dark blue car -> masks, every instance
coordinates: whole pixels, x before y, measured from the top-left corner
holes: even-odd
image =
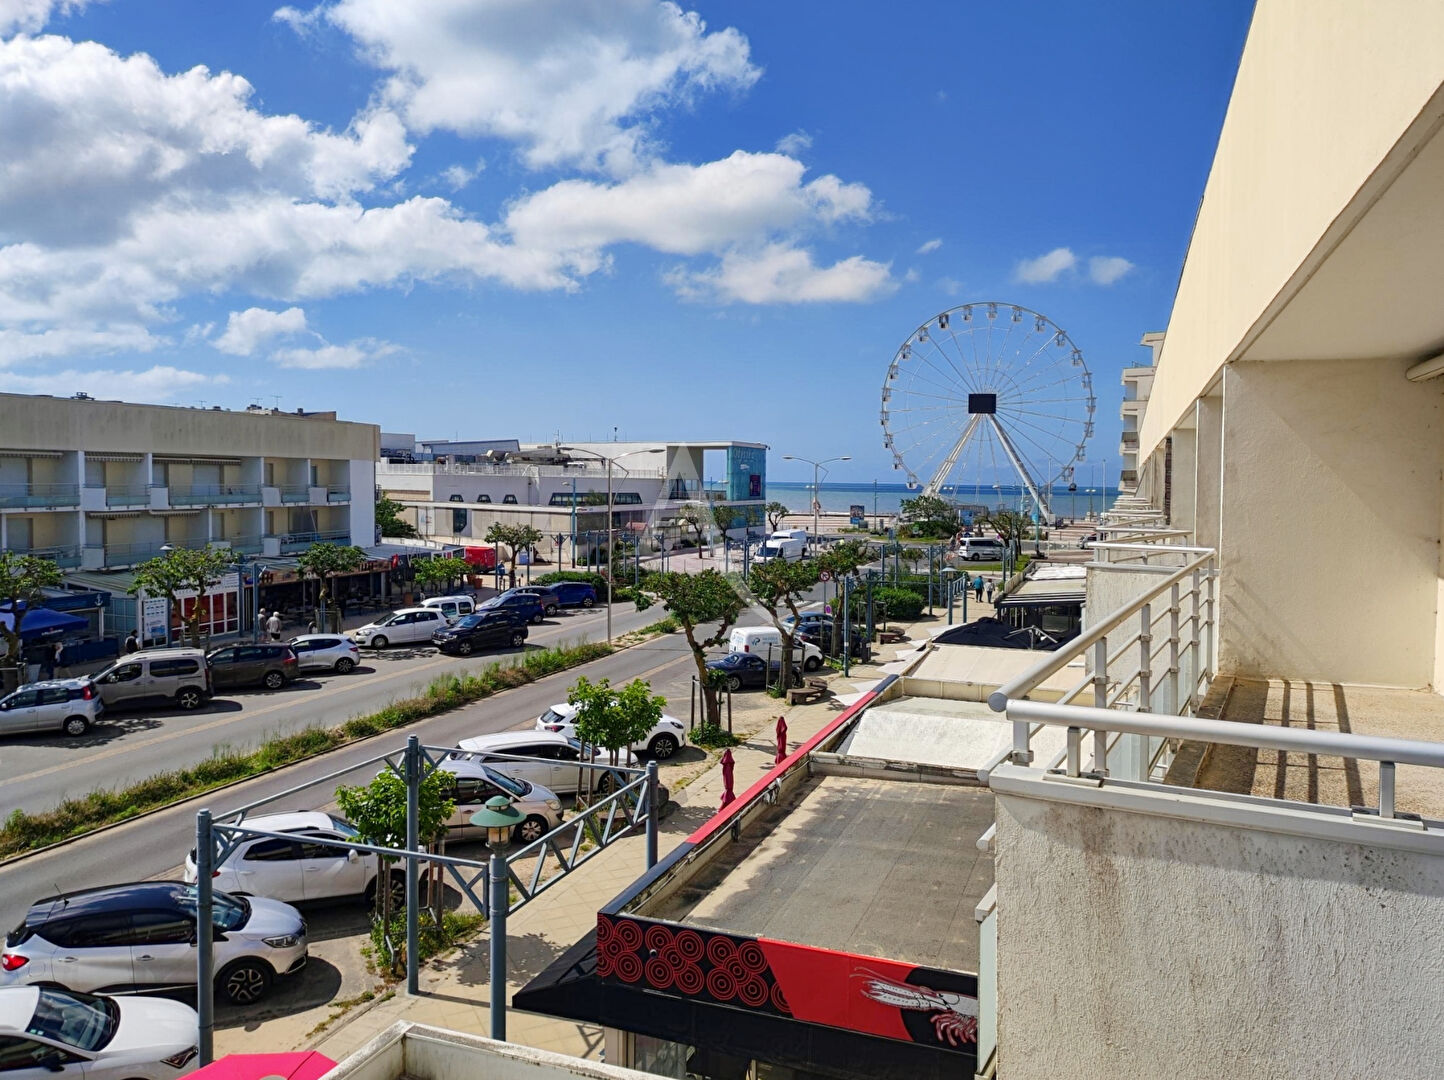
[[[545,619],[545,612],[542,603],[536,595],[516,592],[509,592],[490,599],[479,606],[478,611],[483,612],[502,610],[515,617],[534,624],[539,624]]]
[[[594,606],[598,600],[596,590],[592,584],[585,582],[564,581],[554,583],[550,587],[562,607],[579,607],[589,608]]]

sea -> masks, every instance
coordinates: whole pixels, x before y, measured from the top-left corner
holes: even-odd
[[[916,497],[920,492],[900,483],[824,483],[820,485],[818,500],[823,512],[847,513],[853,505],[862,505],[866,515],[892,515],[898,513],[902,501]],[[1020,485],[983,485],[949,484],[940,494],[945,498],[958,504],[983,506],[993,509],[1003,507],[1019,508],[1030,502],[1026,489]],[[1090,511],[1097,512],[1113,502],[1119,493],[1116,487],[1108,487],[1101,490],[1080,484],[1074,493],[1065,486],[1054,486],[1049,493],[1049,501],[1056,515],[1069,518],[1080,518]],[[780,502],[796,513],[810,512],[813,484],[805,482],[787,482],[769,481],[766,486],[766,500]]]

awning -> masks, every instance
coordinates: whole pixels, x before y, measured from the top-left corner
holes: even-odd
[[[30,641],[49,636],[57,636],[67,631],[85,629],[89,627],[89,620],[72,615],[41,607],[26,610],[22,605],[21,636],[22,641]],[[0,609],[0,625],[4,625],[7,629],[13,627],[14,621],[13,611]]]
[[[316,1080],[334,1067],[337,1062],[317,1052],[306,1052],[265,1054],[229,1054],[193,1072],[189,1076],[203,1080],[291,1080]]]

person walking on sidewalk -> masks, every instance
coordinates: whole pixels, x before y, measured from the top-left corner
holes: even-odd
[[[990,578],[986,584],[986,598],[989,604],[992,604],[995,590],[995,584]]]
[[[128,634],[123,645],[124,652],[128,655],[135,653],[140,649],[137,632],[135,629],[131,629]]]
[[[273,611],[266,623],[266,628],[272,641],[279,641],[281,633],[281,621],[278,612]]]
[[[976,600],[981,603],[984,593],[984,580],[980,573],[974,579],[972,585]]]

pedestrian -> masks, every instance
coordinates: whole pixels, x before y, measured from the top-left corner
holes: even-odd
[[[124,642],[124,650],[127,655],[137,652],[140,648],[136,629],[131,629],[128,634]]]
[[[53,679],[55,675],[56,658],[58,646],[48,647],[41,651],[40,658],[41,677],[45,680]]]
[[[281,621],[278,612],[273,611],[266,623],[266,627],[272,641],[279,641],[281,632]]]
[[[307,634],[314,635],[318,633],[318,629],[315,620],[313,620],[308,623]]]
[[[513,589],[516,587],[516,573],[514,565],[509,571],[509,587]]]
[[[63,642],[56,642],[53,648],[52,659],[52,677],[58,674],[59,670],[65,666],[64,661],[64,655],[65,647]]]
[[[986,585],[986,598],[989,604],[992,604],[995,590],[995,584],[990,578]]]
[[[973,583],[973,587],[976,599],[979,603],[983,600],[984,590],[984,580],[980,574],[975,577]]]

